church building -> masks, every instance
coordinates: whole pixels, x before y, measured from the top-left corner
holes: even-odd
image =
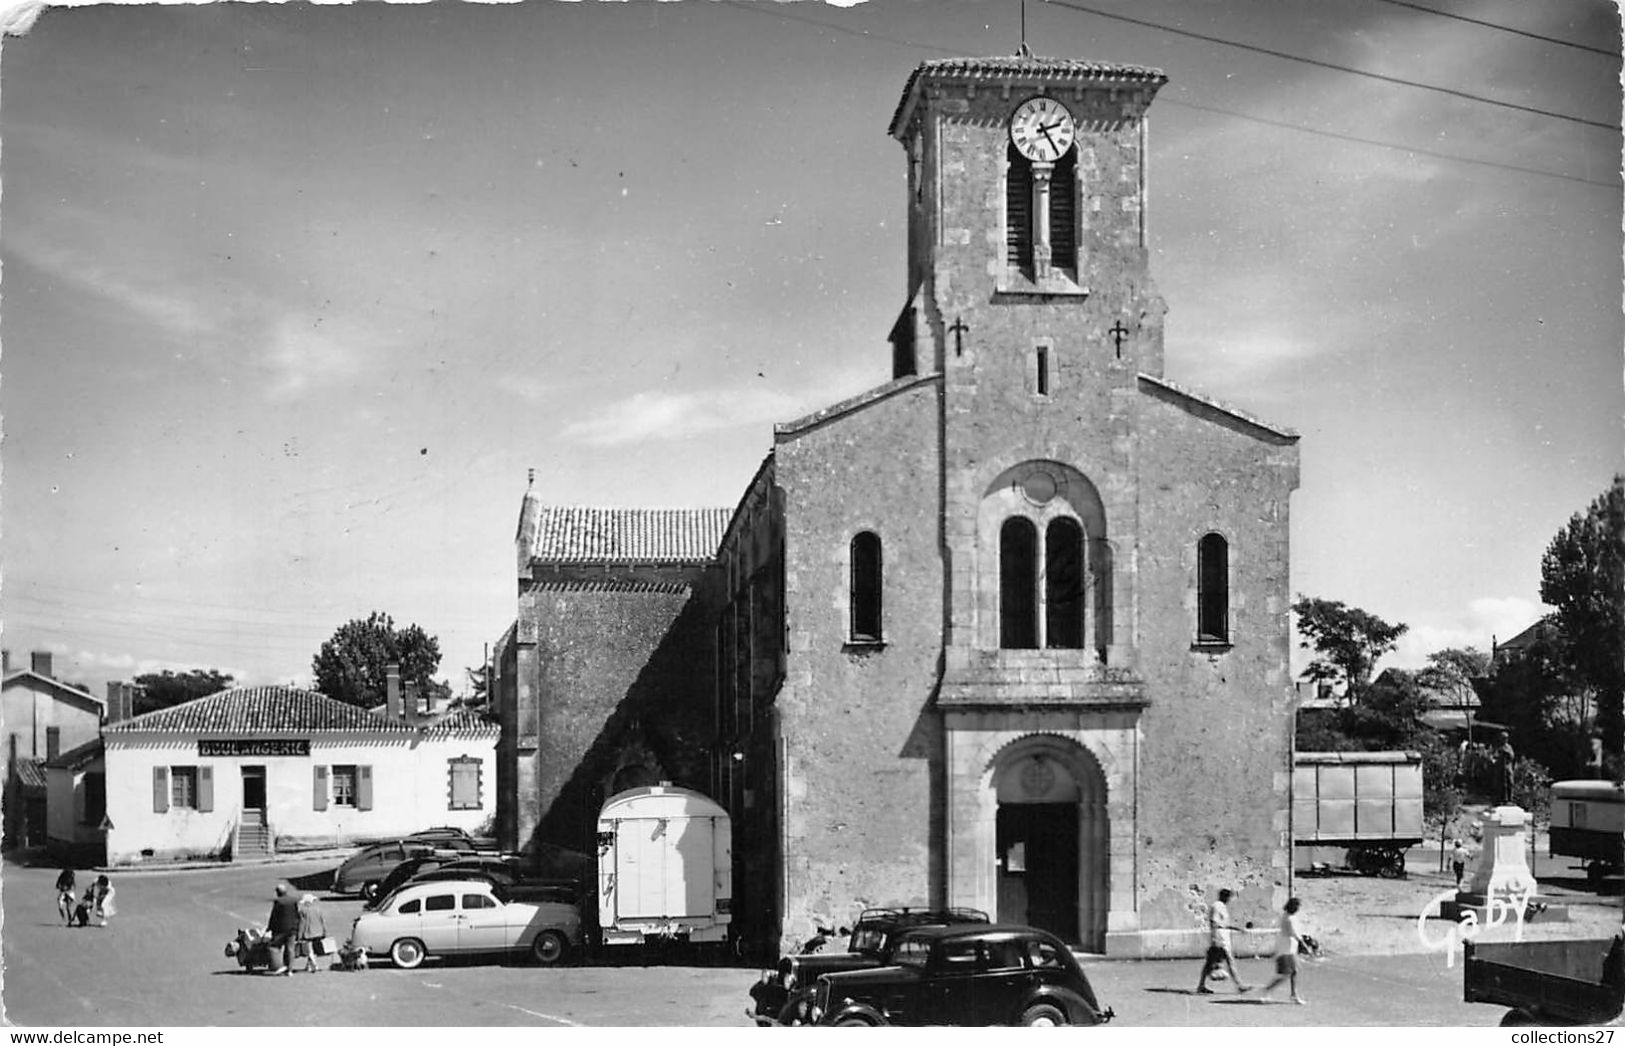
[[[710,794],[734,817],[734,925],[747,948],[766,953],[852,919],[863,906],[903,903],[966,906],[1051,930],[1086,951],[1123,956],[1201,955],[1206,943],[1203,902],[1226,885],[1235,919],[1270,926],[1290,887],[1289,499],[1298,482],[1297,435],[1178,386],[1163,375],[1163,304],[1147,267],[1147,110],[1166,76],[1146,67],[1024,56],[926,61],[911,74],[889,127],[907,162],[907,294],[890,336],[890,377],[863,394],[775,428],[770,453],[732,509],[595,509],[552,505],[533,484],[524,497],[517,539],[518,603],[515,625],[498,644],[493,687],[500,709],[498,828],[505,845],[593,850],[597,806],[618,790],[665,780]]]

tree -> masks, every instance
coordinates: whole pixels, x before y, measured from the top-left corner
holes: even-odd
[[[1576,513],[1551,542],[1541,561],[1541,599],[1554,609],[1565,658],[1575,677],[1595,691],[1597,702],[1597,729],[1617,769],[1625,739],[1625,617],[1621,605],[1625,592],[1625,477],[1616,476],[1611,486],[1582,513]]]
[[[232,688],[235,683],[234,676],[214,670],[192,669],[180,674],[166,669],[159,673],[148,673],[134,677],[132,682],[137,688],[134,698],[132,712],[136,715],[170,707]]]
[[[420,692],[445,696],[449,688],[432,680],[441,658],[437,639],[415,624],[397,630],[390,615],[375,611],[365,620],[355,619],[340,626],[313,659],[312,672],[318,690],[329,698],[366,708],[386,703],[386,665],[399,664],[402,684],[414,683]]]
[[[1416,674],[1417,682],[1426,689],[1447,694],[1456,699],[1457,704],[1463,704],[1476,693],[1474,681],[1488,676],[1490,669],[1490,656],[1472,647],[1460,648],[1447,648],[1427,655],[1428,665]]]
[[[1347,606],[1341,602],[1300,596],[1291,608],[1298,617],[1298,631],[1307,638],[1299,645],[1314,650],[1319,654],[1303,673],[1303,678],[1316,682],[1347,683],[1346,697],[1351,704],[1356,703],[1367,685],[1376,662],[1396,645],[1398,638],[1409,629],[1405,624],[1390,624],[1364,610]]]

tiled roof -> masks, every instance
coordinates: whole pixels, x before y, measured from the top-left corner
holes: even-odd
[[[19,757],[14,764],[16,776],[20,784],[24,789],[33,790],[42,790],[46,788],[45,761],[40,759],[27,757]]]
[[[1160,69],[1143,66],[1060,58],[1009,56],[976,58],[964,57],[937,59],[924,62],[912,73],[890,124],[892,135],[900,132],[900,122],[920,80],[927,77],[949,77],[961,80],[998,80],[1014,77],[1039,81],[1054,79],[1074,80],[1081,74],[1088,79],[1104,83],[1127,81],[1159,86],[1168,80]]]
[[[544,579],[536,583],[531,590],[539,592],[600,592],[686,594],[692,589],[687,582],[613,578],[605,579],[568,579]]]
[[[432,737],[446,736],[450,735],[497,736],[500,731],[499,724],[493,719],[488,717],[480,709],[466,708],[459,708],[428,724],[425,728],[426,735]]]
[[[714,558],[731,511],[721,508],[685,509],[631,509],[543,506],[539,509],[536,536],[531,552],[533,560],[558,563],[704,563]]]
[[[47,760],[46,767],[77,769],[92,762],[102,754],[104,742],[100,736],[60,754],[53,759]]]
[[[272,686],[231,689],[168,708],[146,713],[103,728],[106,735],[142,731],[181,733],[211,732],[241,734],[329,731],[411,732],[413,728],[405,724],[381,719],[363,708],[340,702],[315,692],[286,687]]]

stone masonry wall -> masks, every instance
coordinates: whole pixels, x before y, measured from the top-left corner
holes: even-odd
[[[785,789],[783,930],[788,947],[820,925],[847,924],[864,905],[935,902],[937,871],[942,745],[939,718],[930,705],[941,647],[943,585],[939,539],[938,384],[928,380],[820,424],[779,436],[776,454],[785,510],[786,595],[789,648],[786,681],[777,698]],[[883,646],[859,646],[849,643],[849,548],[852,537],[864,529],[881,537],[883,562]]]
[[[539,718],[534,759],[538,841],[589,852],[597,813],[628,761],[659,763],[646,769],[677,785],[709,791],[710,751],[714,733],[714,685],[708,651],[714,613],[697,594],[706,571],[698,568],[609,573],[590,569],[572,574],[539,573],[520,598],[520,636],[534,635],[534,678]]]
[[[1144,714],[1139,818],[1140,918],[1146,952],[1156,952],[1158,931],[1201,933],[1203,904],[1223,885],[1236,892],[1230,911],[1237,922],[1269,927],[1285,898],[1290,847],[1288,824],[1290,761],[1286,703],[1290,697],[1288,499],[1297,482],[1297,446],[1278,437],[1269,439],[1163,400],[1144,395],[1139,406],[1140,540],[1137,574],[1139,660],[1151,701]],[[1229,542],[1230,647],[1196,647],[1196,542],[1209,531],[1221,534]]]

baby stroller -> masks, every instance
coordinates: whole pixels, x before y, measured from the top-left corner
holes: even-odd
[[[261,969],[268,970],[274,967],[276,962],[268,935],[256,928],[240,928],[235,939],[228,942],[225,948],[225,956],[235,957],[240,966],[247,972],[254,972]]]

